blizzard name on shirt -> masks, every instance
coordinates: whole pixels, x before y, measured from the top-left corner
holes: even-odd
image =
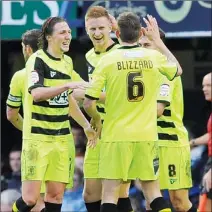
[[[138,69],[136,70],[148,69],[152,69],[153,67],[153,62],[150,60],[131,60],[129,61],[121,61],[117,62],[117,69],[120,70],[133,70]]]

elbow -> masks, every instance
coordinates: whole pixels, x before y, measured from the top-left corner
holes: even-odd
[[[178,76],[182,75],[183,71],[181,67],[178,66],[177,72],[177,76]]]
[[[16,114],[13,114],[15,113],[11,110],[7,110],[6,116],[7,114],[7,119],[9,122],[13,122],[15,120],[16,116]]]
[[[32,97],[34,102],[38,102],[42,101],[41,94],[38,92],[34,90],[32,90],[31,93]]]

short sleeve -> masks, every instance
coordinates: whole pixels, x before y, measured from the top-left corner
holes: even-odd
[[[96,67],[92,76],[91,85],[91,87],[87,89],[85,93],[85,97],[96,100],[98,100],[103,88],[105,87],[107,74],[106,67],[104,66],[102,66],[102,61],[100,60]]]
[[[158,69],[160,72],[161,73],[166,76],[169,80],[173,80],[177,74],[177,64],[173,62],[168,61],[167,57],[163,55],[159,52],[157,52],[156,55],[156,65]]]
[[[26,69],[28,78],[28,89],[31,94],[31,90],[38,87],[43,87],[44,85],[44,69],[45,71],[44,63],[42,59],[38,57],[30,57],[26,65]]]
[[[23,97],[21,85],[19,82],[20,82],[19,76],[19,72],[21,72],[19,71],[17,72],[13,75],[13,76],[11,80],[10,87],[10,89],[8,97],[6,103],[9,107],[15,108],[19,108],[22,104],[22,95]],[[24,86],[23,84],[22,86]]]
[[[159,79],[159,90],[157,98],[157,102],[164,103],[165,103],[167,107],[168,106],[171,104],[172,95],[173,91],[173,81],[169,81],[165,76],[160,74]]]

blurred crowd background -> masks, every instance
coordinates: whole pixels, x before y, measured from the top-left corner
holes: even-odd
[[[159,25],[167,34],[166,44],[178,59],[184,71],[182,77],[184,89],[184,123],[189,133],[190,139],[198,137],[206,132],[207,120],[211,111],[211,104],[205,101],[202,91],[202,82],[203,76],[212,71],[212,53],[211,49],[212,45],[211,36],[211,1],[158,1],[159,3],[150,1],[64,1],[0,1],[1,19],[1,123],[1,203],[2,211],[8,211],[14,201],[20,196],[21,190],[20,156],[21,154],[21,133],[17,130],[7,121],[6,114],[6,101],[9,90],[9,85],[11,78],[16,71],[24,68],[24,60],[21,49],[21,35],[28,29],[39,28],[45,19],[51,16],[64,16],[68,21],[72,30],[73,37],[68,55],[72,57],[75,70],[80,74],[83,79],[87,80],[87,69],[84,55],[92,46],[84,30],[84,15],[87,9],[91,5],[99,5],[107,7],[110,13],[116,17],[122,12],[129,10],[135,12],[141,17],[151,14],[157,19]],[[72,120],[70,120],[75,141],[76,151],[76,166],[74,178],[74,188],[66,191],[63,204],[62,211],[86,211],[82,197],[83,183],[83,162],[86,146],[86,138],[82,129]],[[202,145],[191,150],[192,170],[193,187],[190,191],[190,197],[193,203],[197,205],[200,190],[199,187],[202,177],[204,165],[207,160],[207,146]],[[137,182],[132,182],[130,193],[131,200],[135,211],[141,211],[144,207],[144,199],[139,186]],[[168,199],[168,194],[164,192],[165,197]]]

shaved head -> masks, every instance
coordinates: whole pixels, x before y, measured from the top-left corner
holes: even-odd
[[[212,74],[211,72],[209,73],[208,74],[204,76],[202,86],[203,86],[203,90],[205,97],[206,100],[208,101],[212,101]]]

